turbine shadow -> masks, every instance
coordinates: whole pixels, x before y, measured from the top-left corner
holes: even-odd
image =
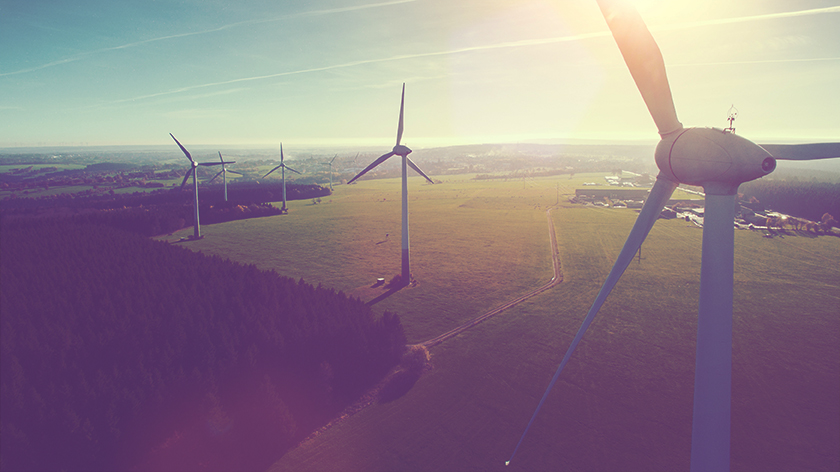
[[[403,288],[407,286],[407,284],[402,284],[395,286],[393,286],[384,293],[371,300],[365,303],[367,304],[365,305],[372,306],[389,297]]]

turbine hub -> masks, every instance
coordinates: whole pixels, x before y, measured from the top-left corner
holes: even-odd
[[[408,155],[413,151],[406,146],[400,144],[395,146],[392,151],[395,155],[404,156]]]
[[[671,180],[685,184],[703,186],[707,193],[729,195],[734,194],[741,183],[762,177],[775,170],[775,159],[764,149],[748,140],[737,135],[713,128],[688,128],[679,133],[663,138],[658,145],[655,153],[657,165],[662,173]]]

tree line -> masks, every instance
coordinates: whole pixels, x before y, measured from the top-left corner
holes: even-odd
[[[4,470],[109,470],[124,469],[179,470],[263,470],[293,445],[344,408],[400,361],[406,343],[399,317],[389,313],[377,317],[366,304],[348,295],[219,258],[207,256],[106,226],[75,223],[67,218],[3,221],[0,273],[0,434],[0,467]]]
[[[757,208],[754,204],[750,206],[753,210],[772,210],[813,221],[820,222],[825,212],[834,215],[840,215],[840,183],[822,182],[811,181],[813,182],[767,179],[758,179],[742,184],[738,191],[743,194],[742,200],[756,199],[760,204]]]
[[[194,224],[194,193],[185,191],[163,190],[150,192],[136,192],[128,194],[103,194],[80,197],[62,194],[47,198],[16,198],[3,200],[0,215],[6,219],[16,219],[47,215],[69,216],[79,224],[102,224],[148,236],[166,234]],[[229,185],[229,201],[224,200],[223,189],[214,187],[200,189],[200,221],[204,224],[212,224],[241,219],[281,214],[280,210],[269,203],[283,197],[280,183],[259,184],[255,182]],[[287,199],[319,198],[330,193],[330,189],[316,185],[287,185]]]

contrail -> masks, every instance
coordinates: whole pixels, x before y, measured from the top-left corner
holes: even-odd
[[[840,12],[840,6],[829,7],[805,10],[789,12],[773,13],[741,17],[718,19],[676,24],[672,26],[659,27],[655,29],[660,31],[682,29],[697,27],[738,23],[756,21],[804,16],[828,13],[836,13]]]
[[[218,86],[241,82],[255,81],[287,76],[354,67],[363,65],[421,58],[451,55],[472,52],[553,44],[611,36],[610,31],[604,31],[559,37],[524,40],[423,53],[398,55],[382,58],[361,60],[344,63],[257,76],[247,77],[196,85],[110,102],[112,104],[132,101],[179,93],[195,89]],[[823,13],[833,13],[840,12],[840,7],[830,7],[794,12],[780,13],[685,23],[659,28],[655,30],[673,30],[732,23],[809,15]],[[678,64],[668,65],[672,67],[735,64],[834,61],[840,58],[807,58],[805,59],[788,59],[776,60]]]
[[[451,55],[469,52],[540,45],[574,41],[611,35],[607,30],[603,32],[589,33],[571,36],[525,40],[488,45],[467,47],[456,49],[414,54],[398,55],[382,58],[361,60],[344,63],[257,76],[247,77],[183,87],[176,89],[109,102],[109,104],[120,103],[174,94],[196,89],[230,84],[235,83],[262,80],[279,77],[347,68],[363,65],[429,57]]]
[[[61,59],[33,67],[10,72],[0,73],[0,77],[21,74],[35,71],[58,65],[77,61],[93,55],[116,50],[132,48],[150,43],[191,36],[207,34],[249,25],[259,24],[280,21],[296,18],[319,16],[395,5],[414,2],[418,0],[394,0],[392,1],[338,8],[308,11],[270,18],[247,20],[233,23],[206,30],[170,35],[142,40],[115,46],[80,53]]]

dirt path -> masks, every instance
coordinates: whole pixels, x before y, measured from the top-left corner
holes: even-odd
[[[514,306],[539,294],[560,283],[563,279],[560,266],[559,257],[556,240],[555,229],[551,217],[551,209],[546,211],[548,219],[548,225],[554,274],[550,281],[544,285],[524,295],[475,318],[447,332],[426,341],[416,344],[429,348],[441,343]]]

